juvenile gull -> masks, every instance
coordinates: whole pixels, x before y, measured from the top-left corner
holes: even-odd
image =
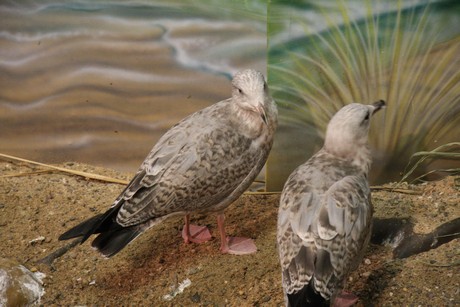
[[[178,215],[185,215],[185,224],[182,233],[185,242],[204,242],[211,238],[209,231],[205,228],[189,224],[190,213],[201,212],[216,212],[222,253],[241,254],[256,252],[255,244],[250,239],[226,237],[223,211],[247,189],[264,166],[273,142],[273,138],[277,123],[277,110],[274,102],[270,95],[263,74],[254,70],[244,70],[236,74],[232,81],[232,97],[201,110],[185,118],[164,134],[150,152],[129,184],[106,212],[91,218],[62,234],[58,239],[63,240],[81,236],[83,243],[91,234],[99,234],[91,245],[108,257],[112,256],[149,228],[171,216]]]
[[[341,292],[348,274],[357,267],[361,260],[370,237],[372,210],[369,184],[367,179],[371,161],[368,139],[370,117],[384,106],[385,102],[381,100],[371,105],[364,105],[355,103],[345,106],[335,114],[328,125],[323,148],[293,172],[286,182],[281,196],[278,220],[277,240],[282,271],[282,282],[288,306],[320,306],[332,303],[336,306],[349,306],[357,302],[357,297],[345,292]]]

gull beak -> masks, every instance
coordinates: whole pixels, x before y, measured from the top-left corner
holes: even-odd
[[[257,111],[260,115],[262,119],[266,126],[267,124],[268,126],[268,123],[264,107],[262,106],[264,105],[258,105],[256,109]]]
[[[374,107],[374,111],[373,109],[372,114],[374,114],[381,109],[387,106],[386,105],[386,104],[384,100],[380,100],[378,101],[373,103],[372,106]]]

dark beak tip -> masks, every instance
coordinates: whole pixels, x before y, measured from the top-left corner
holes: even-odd
[[[373,103],[373,105],[375,108],[374,112],[372,113],[374,113],[381,109],[386,107],[386,102],[384,100],[380,100],[378,101]]]

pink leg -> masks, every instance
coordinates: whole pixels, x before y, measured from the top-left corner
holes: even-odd
[[[182,232],[182,236],[184,240],[185,243],[191,243],[189,242],[198,243],[202,243],[211,240],[211,234],[208,229],[207,227],[203,226],[191,225],[190,222],[190,215],[188,214],[184,217],[185,223]]]
[[[336,298],[333,305],[335,307],[349,307],[353,305],[358,301],[358,297],[353,294],[346,291],[342,291]]]
[[[221,239],[221,249],[220,247],[222,253],[227,253],[237,255],[242,255],[254,253],[258,250],[256,247],[253,240],[248,238],[234,237],[229,237],[227,238],[225,230],[225,217],[223,213],[217,214],[217,221]]]

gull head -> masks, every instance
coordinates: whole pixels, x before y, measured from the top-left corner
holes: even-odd
[[[260,116],[265,124],[267,124],[266,112],[265,107],[271,98],[268,92],[268,88],[264,78],[263,74],[255,70],[248,69],[239,72],[235,75],[232,81],[232,99],[243,110],[251,112]]]
[[[385,103],[382,99],[372,104],[366,105],[357,103],[353,103],[345,106],[338,111],[329,122],[326,133],[325,144],[325,148],[337,153],[347,153],[352,155],[363,146],[367,146],[368,142],[368,135],[370,124],[370,119],[376,112],[385,107]]]

